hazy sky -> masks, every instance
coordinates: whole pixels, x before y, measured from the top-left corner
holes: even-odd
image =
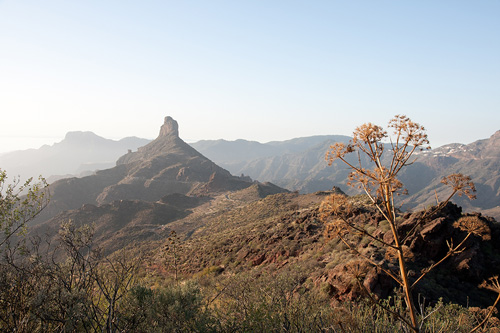
[[[155,138],[165,116],[170,115],[179,122],[181,137],[187,141],[222,138],[229,140],[240,138],[262,142],[321,134],[350,134],[357,125],[370,121],[384,126],[394,114],[406,114],[427,128],[432,147],[451,142],[467,143],[491,136],[500,126],[500,1],[434,1],[377,1],[292,1],[265,0],[257,1],[178,1],[105,1],[0,0],[0,109],[1,115],[0,152],[38,146],[61,140],[67,131],[86,130],[114,140],[128,136]]]

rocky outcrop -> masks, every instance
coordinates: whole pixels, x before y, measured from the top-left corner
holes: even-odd
[[[159,136],[162,137],[172,136],[173,137],[179,137],[178,127],[178,123],[172,118],[170,116],[166,116],[168,117],[165,117],[164,123],[161,128]]]
[[[488,298],[487,292],[477,287],[485,279],[500,273],[500,225],[493,220],[476,213],[463,214],[461,208],[449,202],[444,208],[432,214],[423,211],[408,213],[401,217],[400,228],[400,240],[411,231],[411,233],[404,244],[407,250],[408,266],[411,279],[416,279],[423,270],[442,259],[449,252],[448,244],[458,245],[466,236],[464,221],[469,221],[482,225],[482,232],[471,235],[460,249],[459,253],[451,257],[430,272],[417,286],[414,292],[421,293],[430,299],[436,300],[442,296],[446,302],[450,301],[460,304],[490,305],[483,300]],[[354,300],[365,292],[356,282],[356,274],[366,289],[379,297],[385,298],[397,286],[393,280],[381,270],[370,264],[356,257],[349,260],[342,260],[334,268],[327,271],[319,278],[317,283],[328,283],[334,291],[331,296],[337,301]],[[386,269],[394,271],[398,275],[396,257],[385,249],[375,245],[373,241],[367,242],[359,241],[358,250],[366,256],[377,262]],[[350,219],[354,223],[372,228],[374,236],[383,235],[384,242],[392,242],[391,231],[384,231],[383,220],[378,217],[376,212],[364,211],[359,211]]]

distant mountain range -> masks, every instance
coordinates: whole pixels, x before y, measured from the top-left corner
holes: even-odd
[[[195,148],[210,159],[216,162],[220,166],[225,168],[235,175],[240,173],[241,170],[246,170],[248,163],[259,159],[285,155],[290,154],[301,153],[325,142],[347,142],[351,137],[338,135],[320,135],[318,136],[296,138],[284,141],[273,141],[266,143],[261,143],[254,141],[249,141],[241,139],[233,141],[219,140],[203,140],[190,144]]]
[[[340,162],[335,162],[330,168],[325,161],[324,156],[330,145],[336,142],[346,142],[351,138],[343,136],[319,136],[285,141],[279,145],[272,143],[256,145],[242,140],[230,142],[220,140],[214,141],[206,141],[192,144],[203,154],[235,174],[243,174],[260,181],[268,181],[287,189],[308,193],[330,189],[334,186],[339,186],[345,193],[354,194],[359,192],[346,185],[349,170]],[[496,131],[490,138],[476,141],[470,144],[451,144],[418,154],[416,162],[401,173],[401,179],[409,191],[410,196],[405,199],[403,208],[420,207],[435,203],[435,193],[444,198],[447,190],[440,184],[442,177],[457,172],[471,176],[477,188],[477,199],[472,202],[465,198],[457,197],[453,200],[468,210],[476,210],[495,217],[500,220],[500,131]],[[267,155],[278,146],[282,153]],[[248,147],[258,147],[257,151],[247,151]],[[239,153],[223,155],[225,151]]]
[[[418,203],[423,206],[436,202],[429,193],[435,193],[441,197],[446,196],[444,189],[439,183],[443,176],[453,173],[461,173],[470,176],[477,189],[477,199],[472,201],[460,196],[453,200],[466,209],[479,211],[487,215],[491,215],[500,221],[500,131],[496,131],[490,138],[476,141],[468,145],[458,144],[446,145],[433,150],[421,153],[416,163],[407,170],[406,179],[413,184],[416,190],[411,193],[408,201]]]
[[[36,177],[41,175],[52,181],[69,176],[89,174],[98,169],[106,169],[115,166],[116,160],[123,155],[129,150],[134,150],[148,143],[150,140],[133,137],[124,138],[118,141],[103,138],[91,132],[79,132],[68,132],[65,137],[61,142],[50,145],[45,145],[38,149],[21,150],[3,154],[0,157],[0,167],[8,172],[9,175],[21,176],[21,178]]]
[[[118,141],[103,138],[90,131],[84,132],[68,132],[61,142],[50,145],[45,145],[38,149],[30,149],[11,152],[0,155],[0,168],[4,169],[11,175],[20,175],[24,178],[41,175],[51,182],[64,178],[89,175],[98,170],[102,170],[114,167],[118,159],[129,151],[134,151],[152,141],[151,140],[134,137],[125,138]],[[319,144],[326,142],[347,142],[350,137],[337,135],[324,135],[299,138],[283,141],[274,141],[266,143],[243,140],[230,141],[222,140],[203,140],[189,144],[194,148],[213,161],[237,176],[241,170],[246,170],[248,163],[258,159],[288,154],[301,153]]]
[[[333,142],[347,142],[351,137],[334,135],[323,135],[262,143],[244,140],[229,141],[223,140],[204,140],[189,144],[182,143],[186,149],[190,146],[217,165],[234,175],[245,176],[263,182],[270,182],[288,190],[304,193],[327,190],[337,185],[347,193],[353,194],[357,192],[346,185],[348,170],[339,162],[329,168],[324,159],[325,152]],[[466,145],[456,143],[442,146],[418,155],[417,162],[402,173],[402,180],[409,190],[410,196],[406,198],[404,208],[409,208],[428,205],[436,201],[434,193],[445,195],[444,190],[439,183],[442,177],[451,173],[460,172],[471,176],[477,187],[477,200],[470,202],[461,198],[455,198],[456,202],[469,210],[478,210],[500,219],[500,130],[488,138]],[[141,154],[125,154],[149,143],[146,139],[128,138],[117,141],[104,139],[90,132],[69,132],[64,140],[51,146],[45,146],[41,148],[14,152],[0,156],[0,167],[7,170],[10,174],[27,177],[42,174],[52,181],[73,175],[89,175],[100,169],[110,168],[137,159],[142,159]],[[101,199],[115,192],[124,191],[127,186],[120,184],[101,195]],[[151,151],[147,146],[138,151]]]

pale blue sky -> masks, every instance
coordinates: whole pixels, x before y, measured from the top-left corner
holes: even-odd
[[[223,138],[230,140],[240,138],[262,142],[321,134],[350,134],[357,125],[370,121],[384,126],[394,114],[405,114],[426,127],[433,146],[454,142],[466,143],[491,136],[500,126],[500,1],[379,1],[375,0],[357,1],[233,1],[108,1],[0,0],[0,109],[1,115],[0,152],[32,147],[61,140],[69,130],[87,130],[108,138],[116,139],[128,136],[155,138],[165,116],[170,115],[179,122],[181,137],[188,141]]]

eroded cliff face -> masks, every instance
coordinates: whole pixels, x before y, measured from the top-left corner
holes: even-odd
[[[164,118],[164,123],[162,126],[160,130],[159,137],[166,137],[170,136],[175,137],[179,137],[178,124],[174,119],[169,116],[168,116]]]

